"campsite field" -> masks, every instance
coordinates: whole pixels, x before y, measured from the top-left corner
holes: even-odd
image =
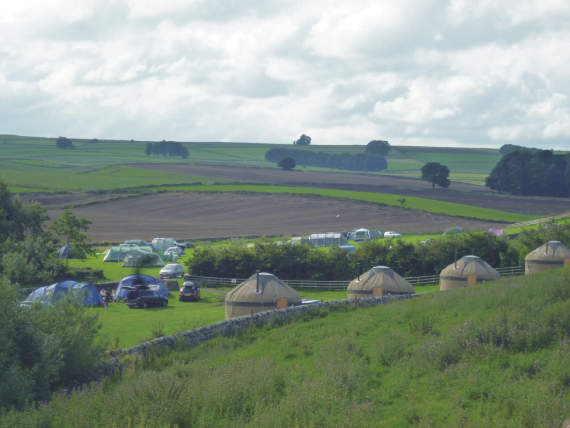
[[[92,426],[160,426],[181,425],[190,420],[194,426],[456,426],[479,427],[504,426],[559,427],[568,416],[569,404],[568,328],[570,271],[566,269],[524,278],[514,278],[390,304],[355,310],[319,311],[290,323],[248,330],[231,337],[220,337],[192,348],[171,350],[123,358],[124,369],[116,376],[71,392],[60,392],[46,405],[5,414],[0,422],[5,426],[69,426],[85,420]]]

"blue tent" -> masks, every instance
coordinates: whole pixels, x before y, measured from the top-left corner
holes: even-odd
[[[69,243],[69,245],[65,245],[59,248],[59,258],[72,258],[71,255],[71,251],[72,247]]]
[[[128,290],[123,287],[128,286],[132,286],[139,285],[143,284],[148,286],[152,290],[158,291],[160,295],[168,298],[171,294],[165,284],[160,280],[155,278],[148,275],[140,274],[134,274],[125,277],[120,281],[115,294],[114,301],[123,301],[126,297]]]
[[[53,303],[65,295],[70,293],[77,298],[77,302],[85,306],[95,306],[102,305],[103,301],[97,289],[93,284],[87,283],[78,283],[75,281],[68,280],[66,281],[60,282],[47,286],[40,287],[32,292],[23,303],[25,304],[40,303],[45,303],[49,304]]]

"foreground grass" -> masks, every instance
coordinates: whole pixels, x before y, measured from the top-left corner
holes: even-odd
[[[515,278],[372,308],[330,312],[316,309],[312,315],[285,325],[256,329],[228,338],[218,338],[194,348],[150,353],[144,357],[125,357],[122,374],[70,394],[57,394],[50,403],[39,408],[3,414],[0,424],[4,426],[293,426],[462,426],[466,427],[499,426],[558,427],[570,414],[570,345],[570,268],[529,278]]]
[[[249,192],[264,193],[310,195],[348,199],[400,207],[402,195],[332,189],[265,185],[191,185],[175,187],[177,191],[214,192]],[[404,208],[454,216],[501,222],[520,222],[537,218],[537,216],[513,213],[504,211],[419,197],[405,196],[406,200]],[[157,186],[155,190],[173,190],[167,186]]]

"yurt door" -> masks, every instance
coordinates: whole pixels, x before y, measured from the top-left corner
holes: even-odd
[[[471,274],[469,275],[468,276],[468,286],[473,286],[477,284],[477,275],[475,274]]]

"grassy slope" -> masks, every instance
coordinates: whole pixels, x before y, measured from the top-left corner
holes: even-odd
[[[559,426],[570,413],[570,346],[570,268],[529,278],[515,278],[372,308],[332,312],[316,311],[313,316],[280,327],[257,329],[232,338],[220,338],[191,349],[149,354],[145,359],[127,357],[122,376],[107,380],[78,393],[57,395],[51,403],[36,410],[4,415],[0,423],[6,426],[164,426],[176,424],[180,426],[446,426],[454,427],[507,426]]]

